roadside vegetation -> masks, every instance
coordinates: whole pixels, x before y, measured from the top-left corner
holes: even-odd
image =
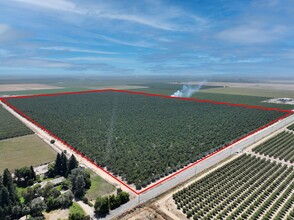
[[[10,113],[6,110],[0,105],[0,140],[11,138],[18,137],[30,134],[33,134],[33,131],[32,131]]]
[[[129,194],[119,189],[117,191],[117,195],[113,195],[101,197],[97,197],[94,207],[95,209],[95,213],[99,216],[103,216],[108,214],[110,210],[113,210],[126,203],[129,201]]]
[[[173,197],[178,209],[182,211],[189,219],[225,219],[229,220],[236,219],[244,220],[263,219],[291,219],[294,202],[294,172],[293,167],[289,167],[267,160],[244,154],[231,162],[204,177],[198,181],[183,189],[174,194]]]
[[[8,99],[9,102],[85,155],[102,167],[107,167],[114,175],[118,175],[130,184],[135,184],[138,190],[157,180],[172,173],[243,136],[285,114],[275,111],[267,111],[222,105],[181,100],[113,92],[98,92],[85,94],[27,98],[23,99]]]

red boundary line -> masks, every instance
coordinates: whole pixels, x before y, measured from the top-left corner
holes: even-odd
[[[19,114],[47,133],[51,136],[56,139],[76,153],[101,170],[129,189],[130,190],[137,195],[139,195],[160,184],[175,176],[184,171],[192,167],[206,159],[211,157],[216,154],[228,148],[234,144],[266,128],[282,119],[294,114],[294,112],[290,110],[286,110],[277,108],[268,108],[260,106],[254,106],[242,104],[237,104],[226,102],[218,102],[210,100],[203,100],[192,98],[173,97],[165,95],[157,94],[153,94],[142,92],[138,92],[126,90],[106,89],[101,90],[92,90],[73,92],[67,92],[48,94],[26,95],[27,96],[8,97],[0,98],[0,100]],[[207,103],[247,108],[264,110],[271,111],[276,111],[288,113],[271,122],[263,126],[243,137],[227,145],[200,159],[167,177],[144,189],[139,191],[135,190],[112,174],[96,164],[96,163],[74,148],[65,141],[61,139],[22,112],[7,101],[9,99],[27,98],[40,97],[46,97],[62,95],[79,94],[91,93],[98,92],[108,92],[106,91],[118,92],[122,92],[131,94],[135,94],[148,96],[152,96],[173,99],[193,101],[203,103]]]

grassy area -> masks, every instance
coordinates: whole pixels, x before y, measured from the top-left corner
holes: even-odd
[[[25,166],[34,166],[49,162],[54,160],[56,155],[55,151],[48,146],[48,145],[35,135],[28,135],[20,137],[8,139],[0,141],[0,172],[3,172],[4,169],[7,168],[11,170]]]
[[[94,173],[93,171],[89,170],[88,171],[91,176],[91,188],[87,191],[86,196],[89,200],[97,200],[95,199],[99,196],[103,196],[111,193],[114,192],[115,188],[115,187],[106,181],[101,177]]]
[[[76,214],[78,213],[82,216],[86,215],[85,214],[84,210],[83,210],[79,204],[75,202],[73,202],[72,206],[70,208],[70,214]]]
[[[261,89],[257,88],[238,88],[227,87],[223,88],[215,88],[207,89],[204,91],[201,92],[212,93],[228,94],[237,95],[246,95],[250,96],[267,97],[279,98],[283,97],[287,97],[294,98],[294,91],[280,90]]]

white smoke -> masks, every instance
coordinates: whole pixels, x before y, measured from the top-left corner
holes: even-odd
[[[171,95],[171,97],[191,97],[194,93],[199,91],[201,88],[206,82],[207,81],[202,81],[204,82],[201,82],[197,85],[183,85],[182,89],[181,90],[177,90],[174,94]]]

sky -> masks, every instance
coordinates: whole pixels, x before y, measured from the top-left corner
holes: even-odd
[[[168,76],[187,75],[220,75],[224,74],[260,76],[264,75],[281,76],[293,76],[294,64],[294,0],[183,0],[116,0],[112,1],[88,0],[0,0],[0,75],[8,74],[63,75],[81,74],[104,75],[164,75]]]

